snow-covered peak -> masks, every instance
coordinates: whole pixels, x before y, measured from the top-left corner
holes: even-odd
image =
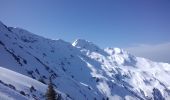
[[[91,48],[96,47],[92,42],[82,39],[77,39],[71,44],[74,46],[82,48],[93,47]]]
[[[106,48],[105,50],[108,54],[112,55],[115,54],[119,54],[128,53],[122,49],[118,48]]]
[[[73,46],[77,47],[77,48],[80,48],[82,50],[85,51],[86,53],[89,54],[89,52],[95,52],[105,56],[104,55],[107,56],[108,54],[103,49],[101,49],[96,45],[94,43],[90,42],[91,41],[83,40],[83,39],[78,39],[76,40],[72,43]],[[88,51],[86,52],[86,51]],[[88,53],[87,52],[88,52]]]
[[[100,48],[96,45],[89,41],[81,39],[79,39],[75,40],[72,44],[74,46],[79,48],[86,49],[92,51],[98,51]]]

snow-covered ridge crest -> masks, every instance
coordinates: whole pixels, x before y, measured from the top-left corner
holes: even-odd
[[[95,53],[95,52],[100,54],[103,55],[107,56],[108,55],[103,49],[99,48],[100,47],[96,45],[92,42],[82,39],[76,39],[72,44],[74,47],[79,48],[81,52],[87,54],[91,53]]]
[[[104,50],[111,55],[116,54],[128,53],[122,49],[118,48],[108,48],[104,49]]]
[[[76,39],[72,44],[73,46],[82,48],[91,50],[96,49],[100,48],[99,47],[91,42],[83,39]]]

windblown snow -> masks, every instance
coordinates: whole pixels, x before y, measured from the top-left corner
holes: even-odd
[[[78,39],[72,44],[68,42],[61,40],[53,40],[38,36],[30,32],[20,28],[7,27],[7,26],[0,22],[0,100],[44,100],[48,82],[51,75],[53,76],[53,83],[56,90],[61,95],[63,100],[170,100],[170,64],[166,63],[155,62],[148,59],[143,58],[132,55],[130,53],[119,48],[110,48],[102,49],[93,43],[82,39]]]

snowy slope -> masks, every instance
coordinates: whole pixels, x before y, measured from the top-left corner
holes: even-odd
[[[44,84],[38,81],[26,76],[10,70],[3,67],[0,67],[0,100],[44,100],[46,89],[47,91],[47,85]],[[65,99],[70,100],[70,98],[67,98],[66,95],[57,90],[56,91],[61,94],[63,98],[61,99]]]
[[[121,49],[117,48],[111,48],[101,49],[96,45],[91,42],[81,39],[77,39],[73,44],[66,42],[62,40],[52,40],[41,37],[33,34],[23,29],[19,28],[8,27],[1,23],[0,24],[0,66],[5,68],[5,73],[9,69],[11,74],[6,77],[0,74],[0,78],[7,84],[16,84],[17,90],[27,90],[31,85],[35,85],[37,91],[33,94],[44,100],[43,95],[50,76],[53,75],[53,79],[54,87],[58,90],[65,94],[64,99],[83,100],[100,100],[104,99],[115,100],[145,100],[152,99],[159,100],[163,99],[170,100],[170,85],[167,83],[170,83],[170,64],[154,62],[150,60],[143,58],[136,57],[125,51]],[[17,94],[18,92],[16,90],[16,95],[21,98],[32,99],[34,98],[31,96],[24,96]],[[10,94],[10,91],[6,92],[0,91],[1,95]],[[20,79],[20,77],[26,77],[23,82]],[[10,76],[14,76],[14,80],[10,80]],[[27,95],[31,95],[30,91],[26,91]],[[32,83],[27,83],[30,79]],[[1,85],[2,89],[7,87],[2,86]],[[0,70],[4,71],[2,67]],[[13,73],[17,73],[18,77],[17,75]]]
[[[3,86],[5,85],[0,85],[0,100],[27,100],[29,99],[25,97],[19,93],[18,93],[10,88]]]
[[[2,67],[0,67],[0,92],[1,98],[6,99],[8,98],[10,100],[25,100],[37,98],[38,99],[42,99],[44,98],[43,95],[45,92],[47,88],[47,86],[33,79],[18,73],[7,69]],[[25,94],[22,94],[23,93]]]

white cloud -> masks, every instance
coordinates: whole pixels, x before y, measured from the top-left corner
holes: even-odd
[[[132,54],[136,56],[138,56],[148,58],[155,61],[162,62],[166,62],[170,63],[170,42],[166,43],[162,43],[162,44],[151,45],[143,44],[131,47],[125,48],[125,50],[126,50]]]

